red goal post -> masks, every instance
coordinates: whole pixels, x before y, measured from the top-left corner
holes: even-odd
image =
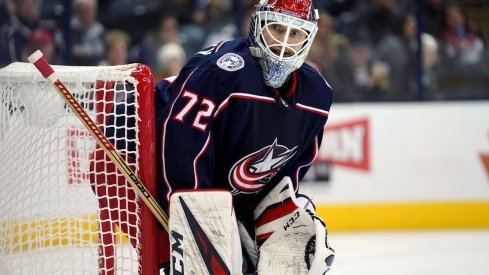
[[[59,97],[49,81],[45,80],[33,65],[26,63],[14,63],[0,70],[0,185],[1,189],[0,204],[0,274],[21,274],[67,272],[89,274],[159,274],[158,261],[158,226],[156,220],[101,149]],[[141,64],[88,67],[53,66],[59,77],[96,124],[115,146],[151,194],[156,198],[156,164],[154,114],[154,92],[153,77],[148,67]]]

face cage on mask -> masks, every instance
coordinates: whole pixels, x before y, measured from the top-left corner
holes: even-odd
[[[252,54],[259,58],[259,62],[262,68],[265,83],[269,86],[276,88],[280,87],[287,79],[292,72],[300,67],[303,63],[312,44],[315,35],[317,31],[316,23],[304,20],[291,16],[270,11],[257,11],[254,16],[250,32],[253,46]],[[263,32],[267,32],[266,27],[272,24],[278,24],[282,25],[287,28],[286,35],[294,28],[306,33],[306,38],[299,43],[290,44],[285,42],[289,39],[285,37],[281,44],[276,38],[273,45],[267,45],[263,36]],[[280,56],[276,55],[271,49],[271,47],[281,47]],[[284,56],[285,48],[294,54],[290,56]],[[291,47],[303,44],[301,49],[296,51]]]

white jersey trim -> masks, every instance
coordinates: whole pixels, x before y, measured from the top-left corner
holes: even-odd
[[[324,116],[328,117],[329,115],[329,111],[324,110],[316,108],[302,104],[298,103],[297,102],[296,107],[299,109],[307,111],[318,114]]]
[[[270,97],[260,96],[255,95],[246,93],[231,93],[226,99],[222,101],[222,102],[218,107],[214,114],[214,118],[216,118],[220,113],[228,104],[230,99],[233,98],[237,98],[261,101],[273,103],[277,101],[275,99]]]

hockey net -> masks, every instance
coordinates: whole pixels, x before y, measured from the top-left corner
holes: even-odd
[[[157,228],[156,221],[109,159],[51,86],[30,63],[14,63],[0,70],[0,274],[157,274]],[[153,80],[150,70],[140,63],[131,65],[87,67],[53,66],[60,79],[117,149],[152,194],[156,193],[154,130]]]

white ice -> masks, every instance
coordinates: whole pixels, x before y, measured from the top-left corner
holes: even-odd
[[[330,233],[329,239],[331,244],[336,249],[336,256],[333,268],[327,275],[489,275],[489,230],[474,230],[472,231],[429,231],[395,232],[353,233]]]

